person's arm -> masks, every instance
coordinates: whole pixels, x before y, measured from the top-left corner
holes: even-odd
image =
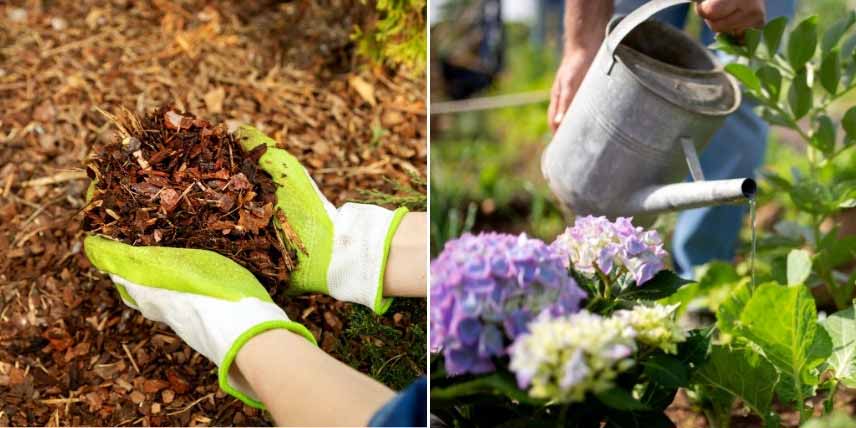
[[[271,413],[277,424],[288,426],[364,426],[377,411],[394,397],[394,392],[382,384],[342,363],[327,354],[304,338],[286,330],[272,330],[254,337],[242,347],[236,358],[237,369]],[[427,290],[427,213],[413,212],[404,216],[392,239],[384,280],[384,295],[390,297],[425,297]],[[323,406],[318,400],[323,397]]]
[[[564,23],[563,57],[551,90],[551,100],[548,110],[548,122],[553,132],[557,129],[595,56],[603,40],[607,23],[612,15],[614,7],[614,0],[566,0],[565,4]]]
[[[614,0],[567,0],[564,19],[565,35],[563,42],[563,57],[551,91],[551,100],[548,111],[548,122],[553,132],[557,129],[573,99],[604,38],[606,26],[614,11]],[[748,28],[759,28],[763,26],[766,18],[765,0],[705,0],[696,4],[696,11],[714,32],[740,35]]]
[[[391,245],[384,277],[384,297],[426,297],[427,279],[428,249],[427,240],[427,212],[411,212],[404,216],[394,235]]]
[[[237,369],[269,411],[279,426],[366,426],[373,414],[394,397],[394,392],[382,384],[338,361],[302,337],[287,330],[278,329],[267,331],[252,338],[240,350],[235,359]]]

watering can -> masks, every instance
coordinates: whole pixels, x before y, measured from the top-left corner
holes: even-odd
[[[564,205],[578,215],[634,216],[637,224],[650,224],[659,213],[712,205],[744,202],[755,195],[756,183],[751,178],[705,181],[697,155],[723,123],[726,116],[738,108],[741,101],[740,90],[734,78],[727,74],[709,51],[682,31],[648,18],[665,8],[689,2],[693,0],[652,0],[625,17],[613,19],[608,26],[605,39],[551,142],[542,154],[542,171],[552,191]],[[693,182],[682,182],[689,170]]]

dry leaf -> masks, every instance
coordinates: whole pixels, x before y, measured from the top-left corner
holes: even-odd
[[[225,95],[225,89],[222,87],[218,87],[207,92],[204,96],[204,100],[208,111],[213,114],[217,114],[222,113],[223,103]]]
[[[375,89],[373,85],[367,82],[359,76],[356,75],[349,77],[348,82],[364,100],[372,106],[376,105],[375,93]]]

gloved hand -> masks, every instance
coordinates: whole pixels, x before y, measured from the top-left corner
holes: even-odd
[[[325,198],[307,172],[295,157],[284,150],[276,148],[275,141],[254,128],[246,126],[239,129],[236,134],[243,148],[248,151],[263,143],[268,148],[259,161],[261,168],[270,174],[277,186],[277,207],[285,215],[287,223],[299,238],[305,251],[298,250],[298,264],[289,281],[291,292],[314,292],[329,295],[339,300],[360,303],[382,315],[389,307],[391,299],[383,299],[384,274],[391,242],[401,220],[408,211],[405,207],[392,211],[374,205],[347,203],[337,209]]]
[[[263,408],[248,384],[230,368],[240,348],[251,338],[270,329],[283,328],[301,335],[314,344],[316,340],[303,325],[290,321],[284,311],[274,303],[268,293],[252,273],[231,260],[212,251],[164,247],[136,247],[98,236],[88,236],[84,242],[85,253],[95,267],[109,274],[124,302],[142,313],[146,318],[167,324],[191,347],[218,365],[219,387],[252,407]]]

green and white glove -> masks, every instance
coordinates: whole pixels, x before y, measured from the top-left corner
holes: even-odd
[[[131,307],[139,310],[146,318],[169,325],[186,343],[218,366],[219,385],[224,391],[257,408],[265,408],[241,376],[234,376],[231,367],[240,348],[251,338],[267,330],[283,328],[303,336],[313,344],[317,344],[313,336],[303,325],[289,320],[284,311],[274,303],[268,293],[251,272],[231,260],[212,251],[164,247],[137,247],[99,236],[88,236],[84,242],[86,255],[95,267],[109,274],[124,302]]]
[[[283,212],[290,227],[299,237],[306,252],[298,251],[298,267],[290,276],[290,290],[300,293],[322,293],[340,300],[362,304],[382,315],[390,306],[392,300],[383,298],[384,275],[391,242],[401,220],[408,211],[404,207],[393,211],[374,205],[347,203],[337,209],[327,200],[299,161],[287,151],[277,148],[275,141],[254,128],[246,126],[239,129],[236,134],[244,149],[248,151],[261,144],[267,145],[267,150],[259,161],[261,168],[270,174],[277,186],[277,207]]]

